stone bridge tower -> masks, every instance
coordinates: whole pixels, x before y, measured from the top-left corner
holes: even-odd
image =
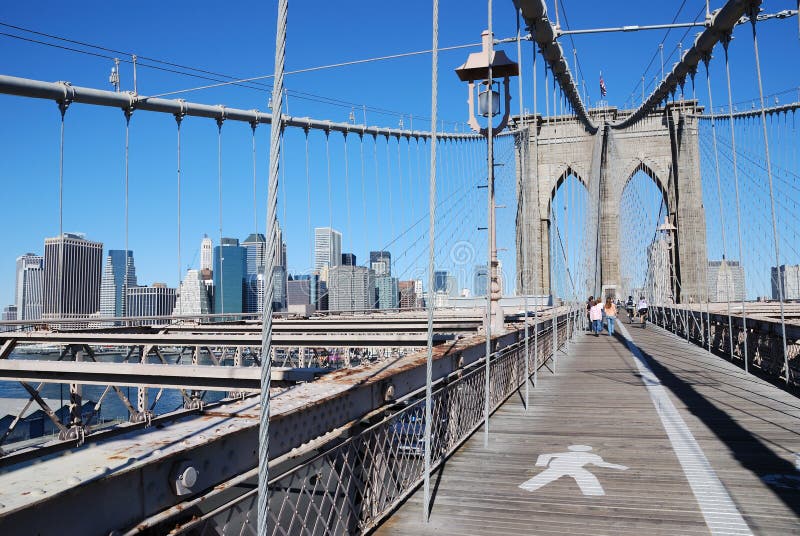
[[[549,208],[557,189],[570,174],[576,177],[589,191],[589,211],[587,215],[592,275],[589,281],[580,283],[579,291],[597,295],[605,288],[620,289],[620,204],[624,188],[637,171],[643,171],[653,180],[663,194],[671,223],[677,227],[673,272],[678,302],[705,301],[707,264],[706,231],[700,169],[697,114],[701,111],[696,101],[679,101],[657,110],[627,129],[616,129],[612,126],[632,113],[611,108],[591,110],[590,116],[598,128],[593,134],[576,116],[529,117],[525,169],[520,171],[519,154],[517,169],[518,207],[516,233],[517,255],[517,287],[521,293],[552,293],[551,276]],[[523,273],[523,257],[527,248],[529,273]],[[525,194],[527,215],[523,218],[521,194]],[[527,244],[524,239],[523,225],[527,225]]]

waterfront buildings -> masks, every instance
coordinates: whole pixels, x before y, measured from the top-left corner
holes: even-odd
[[[86,240],[82,235],[65,233],[59,237],[53,237],[45,239],[43,302],[43,319],[86,317],[99,312],[103,243]]]
[[[198,270],[188,270],[186,275],[177,292],[176,301],[171,315],[205,315],[211,313],[209,297],[206,286]]]
[[[417,302],[417,295],[415,289],[415,281],[411,280],[406,281],[399,281],[398,285],[399,297],[399,307],[402,309],[410,309],[418,307]]]
[[[213,243],[212,239],[205,235],[201,242],[201,263],[200,270],[207,270],[211,271],[213,264]]]
[[[137,287],[137,281],[133,255],[133,251],[117,250],[109,250],[105,260],[100,289],[100,316],[106,318],[128,316],[126,305],[126,290]]]
[[[33,320],[40,319],[42,314],[43,286],[44,267],[43,262],[43,257],[32,253],[26,253],[16,259],[15,305],[17,320]]]
[[[340,265],[342,256],[341,245],[342,236],[340,232],[329,227],[320,227],[315,229],[314,264],[315,269],[319,270],[325,267],[332,267]]]
[[[772,300],[780,300],[780,292],[779,281],[782,287],[784,300],[796,300],[800,299],[800,265],[784,265],[776,266],[771,267],[771,278]]]
[[[745,278],[744,269],[738,261],[723,259],[719,261],[708,261],[707,283],[708,285],[709,301],[714,302],[740,301],[745,299]]]
[[[357,264],[356,255],[352,253],[343,253],[342,256],[341,264],[345,266],[356,266]]]
[[[387,251],[370,251],[370,267],[374,272],[376,277],[387,275],[391,275],[391,254]]]
[[[328,287],[329,309],[333,311],[361,311],[373,309],[375,305],[375,276],[373,271],[369,268],[357,266],[336,266],[329,269],[327,285]]]
[[[176,302],[176,289],[167,287],[164,283],[153,283],[152,286],[131,287],[127,289],[127,316],[138,317],[143,317],[166,316],[170,315],[175,308]],[[169,320],[147,320],[140,323],[145,324],[152,324],[167,323]]]
[[[434,271],[434,292],[446,292],[448,272],[446,271]]]
[[[247,267],[247,250],[239,244],[238,238],[223,238],[219,246],[214,247],[214,262],[213,273],[214,295],[214,313],[244,313],[244,286]]]
[[[375,286],[377,299],[376,304],[378,309],[397,309],[399,305],[399,288],[398,279],[387,275],[375,276]]]
[[[486,296],[488,281],[488,270],[486,264],[480,264],[474,266],[473,285],[473,296]]]

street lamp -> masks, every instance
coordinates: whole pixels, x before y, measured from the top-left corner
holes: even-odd
[[[494,51],[493,35],[486,30],[482,34],[482,51],[470,54],[466,62],[455,70],[460,80],[468,82],[469,127],[487,138],[488,168],[487,186],[488,196],[488,214],[489,250],[488,254],[489,276],[489,317],[487,326],[494,334],[504,331],[504,315],[499,303],[501,292],[499,279],[496,241],[494,175],[493,137],[507,125],[510,111],[510,95],[509,78],[519,74],[519,67],[502,51]],[[478,81],[478,115],[487,119],[487,125],[483,128],[476,117],[475,103],[476,83]],[[504,95],[504,104],[502,112],[500,99],[501,89]],[[499,123],[494,126],[494,116],[501,116]],[[502,79],[502,84],[494,79]]]

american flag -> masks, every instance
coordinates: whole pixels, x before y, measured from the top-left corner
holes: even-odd
[[[605,97],[607,94],[607,89],[605,83],[603,79],[602,74],[600,74],[600,92],[602,97]]]

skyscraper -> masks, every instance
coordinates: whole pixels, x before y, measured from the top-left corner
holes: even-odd
[[[315,228],[315,262],[314,267],[318,270],[325,266],[330,267],[341,265],[341,242],[342,236],[340,232],[329,227]]]
[[[151,286],[133,287],[127,289],[127,316],[140,317],[167,316],[171,314],[176,304],[176,289],[167,287],[164,283],[155,283]],[[145,324],[160,324],[167,323],[169,320],[147,320],[140,323]]]
[[[375,285],[377,297],[377,308],[382,309],[397,309],[399,305],[399,294],[398,279],[390,276],[390,275],[375,276]]]
[[[126,262],[126,250],[109,250],[106,258],[101,281],[100,294],[100,317],[118,317],[127,316],[126,299],[125,290],[137,287],[137,281],[134,263],[133,252],[128,249]]]
[[[222,238],[220,246],[214,247],[214,265],[213,270],[214,292],[214,313],[244,313],[244,286],[247,267],[247,250],[239,244],[238,238]]]
[[[370,251],[370,267],[375,273],[376,277],[387,275],[391,275],[391,254],[387,251]]]
[[[43,288],[43,276],[44,272],[43,257],[32,253],[28,253],[17,258],[16,263],[16,274],[15,297],[18,320],[35,320],[41,318],[42,312]]]
[[[201,263],[200,270],[212,270],[213,256],[213,243],[212,239],[205,235],[201,242]]]
[[[447,285],[448,271],[434,271],[434,292],[447,292]]]
[[[327,283],[328,287],[329,307],[331,311],[360,311],[374,309],[376,297],[374,272],[366,267],[354,266],[337,266],[330,269]]]
[[[47,319],[84,317],[98,312],[100,304],[100,286],[101,280],[103,243],[86,240],[82,235],[65,233],[61,236],[45,239],[43,303],[43,318]]]
[[[744,269],[738,261],[727,260],[723,258],[721,261],[708,261],[708,266],[707,279],[709,294],[709,301],[714,302],[741,301],[745,298],[745,278]]]
[[[417,307],[417,296],[415,290],[415,281],[411,280],[409,281],[400,281],[398,285],[399,295],[399,305],[401,309],[411,309]]]
[[[345,266],[356,266],[357,264],[356,255],[352,253],[343,253],[342,255],[342,259],[341,264]]]
[[[208,294],[206,287],[197,270],[188,270],[186,275],[178,290],[175,305],[172,311],[172,316],[183,315],[205,315],[211,312]]]
[[[14,321],[18,320],[17,309],[16,305],[13,304],[3,307],[2,314],[0,317],[0,320],[5,321]],[[11,326],[0,326],[0,332],[13,331],[19,327]]]
[[[475,265],[474,269],[473,284],[473,296],[486,296],[488,280],[488,270],[486,264],[482,264],[478,265]]]
[[[314,305],[316,309],[322,309],[323,305],[327,305],[327,296],[323,299],[322,295],[321,282],[318,274],[293,275],[293,280],[288,282],[289,284],[287,292],[287,297],[288,305],[297,304],[309,304]],[[308,294],[303,298],[303,293]],[[323,290],[327,293],[327,287]]]
[[[796,300],[800,299],[800,265],[784,265],[777,267],[771,267],[771,278],[772,300],[780,300],[780,291],[782,287],[784,300]]]
[[[242,246],[246,249],[247,263],[246,273],[249,275],[255,275],[259,273],[264,273],[265,266],[266,240],[264,235],[260,233],[252,233],[242,242]]]

